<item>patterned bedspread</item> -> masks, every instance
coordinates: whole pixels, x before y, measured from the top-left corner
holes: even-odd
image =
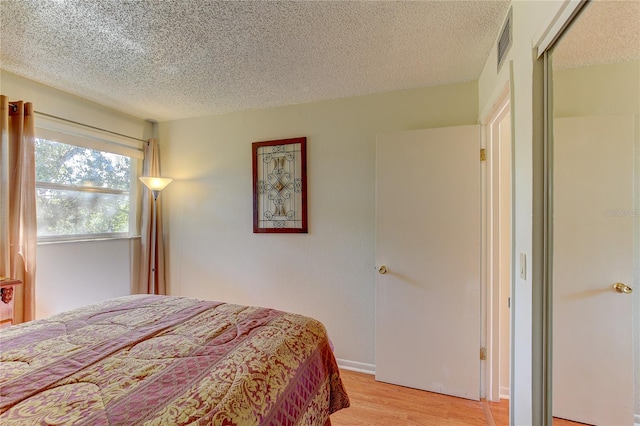
[[[324,326],[313,319],[276,310],[165,296],[140,295],[115,299],[41,320],[18,325],[0,331],[0,424],[5,426],[17,424],[138,425],[329,425],[329,414],[349,405]]]

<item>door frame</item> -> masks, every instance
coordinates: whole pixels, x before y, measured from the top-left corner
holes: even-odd
[[[484,199],[484,209],[486,231],[484,249],[486,253],[485,277],[486,281],[486,298],[485,302],[486,316],[486,340],[487,354],[486,367],[485,398],[489,401],[500,401],[500,323],[499,319],[500,305],[500,277],[501,259],[500,252],[501,244],[500,213],[497,204],[501,198],[499,169],[502,148],[498,128],[499,124],[507,114],[511,114],[511,101],[509,95],[509,85],[507,84],[502,91],[483,126],[487,145],[487,158],[485,170],[486,182],[486,191]],[[512,205],[509,232],[509,237],[512,241],[509,258],[510,268],[510,288],[513,281],[514,266],[513,246],[513,207]],[[513,175],[509,192],[511,205],[513,203]],[[511,126],[511,137],[509,142],[513,154],[513,126]],[[513,174],[513,157],[510,161],[511,174]],[[509,355],[509,366],[511,366],[511,349]]]
[[[482,379],[481,389],[482,397],[489,401],[500,401],[500,359],[499,298],[500,281],[497,272],[499,267],[500,249],[498,242],[500,238],[499,221],[499,213],[493,206],[497,199],[497,193],[499,186],[499,177],[494,173],[499,162],[500,154],[500,147],[499,138],[495,137],[497,124],[502,120],[507,112],[511,114],[511,156],[510,160],[511,178],[510,201],[511,205],[510,236],[511,243],[510,254],[511,284],[513,283],[514,265],[513,198],[513,157],[514,149],[512,100],[511,95],[511,82],[507,81],[492,106],[480,119],[482,130],[482,147],[487,150],[486,160],[482,164],[482,216],[483,229],[482,236],[483,240],[482,247],[482,293],[483,345],[486,349],[486,361],[481,363]],[[512,343],[510,338],[509,363],[509,375],[511,380],[512,374],[511,370],[513,353],[511,349]],[[509,323],[511,329],[512,318],[510,314]],[[509,392],[514,388],[510,383]]]

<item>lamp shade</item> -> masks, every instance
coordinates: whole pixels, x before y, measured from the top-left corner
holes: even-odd
[[[161,192],[167,185],[173,181],[169,178],[153,177],[139,177],[140,181],[148,188],[153,191]]]

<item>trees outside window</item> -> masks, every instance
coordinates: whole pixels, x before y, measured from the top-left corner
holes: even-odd
[[[57,239],[61,237],[93,238],[97,236],[122,236],[129,235],[130,193],[132,166],[132,159],[126,156],[84,147],[38,138],[36,142],[36,175],[38,234],[39,239]]]

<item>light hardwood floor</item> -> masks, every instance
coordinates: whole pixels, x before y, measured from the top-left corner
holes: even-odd
[[[497,426],[508,426],[509,422],[509,400],[502,400],[499,402],[486,402],[489,408],[495,424]],[[568,420],[557,418],[553,418],[553,426],[584,426],[584,424],[575,422]]]
[[[371,375],[349,371],[341,370],[342,381],[351,400],[351,406],[332,415],[331,420],[333,426],[429,426],[452,425],[508,426],[508,400],[504,400],[499,403],[494,403],[483,401],[474,401],[378,382]],[[580,424],[564,420],[554,419],[554,426],[571,426]]]

